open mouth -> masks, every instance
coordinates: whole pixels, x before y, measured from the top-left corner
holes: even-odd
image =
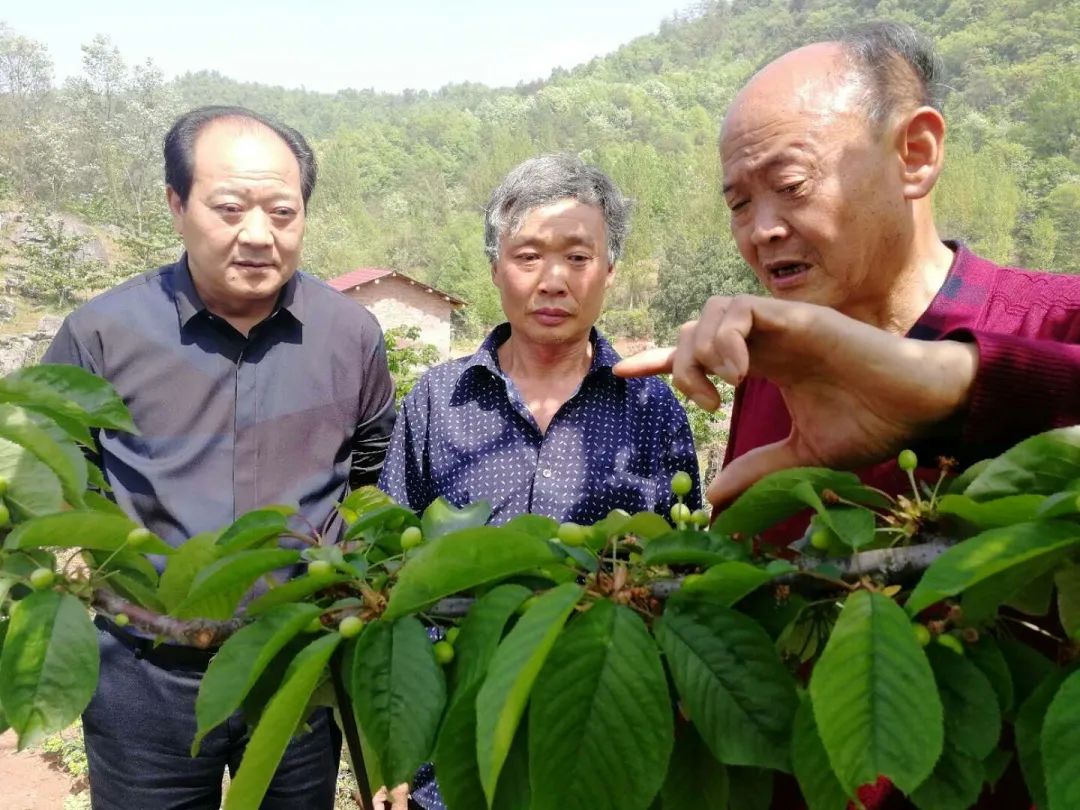
[[[783,263],[772,266],[769,269],[770,275],[774,278],[779,279],[788,278],[799,274],[805,272],[809,269],[809,265],[805,263],[795,262],[790,263]]]

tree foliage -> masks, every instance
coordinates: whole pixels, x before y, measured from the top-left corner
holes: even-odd
[[[636,202],[634,225],[609,302],[608,327],[633,337],[651,328],[663,338],[710,295],[756,289],[727,232],[727,213],[718,189],[716,139],[724,110],[739,87],[763,61],[789,48],[874,17],[906,21],[937,39],[946,65],[941,87],[950,126],[946,166],[935,201],[943,237],[962,239],[995,261],[1080,272],[1071,236],[1080,228],[1080,123],[1079,8],[1073,0],[916,0],[798,0],[705,0],[609,55],[574,68],[555,70],[546,81],[495,89],[472,83],[394,94],[349,89],[330,94],[237,82],[212,72],[192,73],[167,82],[152,64],[130,65],[105,36],[84,44],[83,73],[62,87],[53,86],[47,49],[7,28],[0,29],[0,168],[6,185],[25,201],[75,212],[120,230],[123,273],[135,272],[176,252],[161,196],[160,137],[177,111],[207,103],[243,104],[281,118],[312,138],[320,159],[320,182],[312,201],[305,257],[308,268],[327,278],[359,265],[391,266],[470,301],[459,326],[472,338],[501,318],[482,248],[482,213],[487,196],[508,169],[526,157],[547,151],[570,150],[606,169]]]

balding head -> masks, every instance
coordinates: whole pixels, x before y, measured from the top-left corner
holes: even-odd
[[[920,41],[908,28],[877,25],[839,40],[812,44],[787,53],[761,69],[736,96],[724,120],[720,143],[725,198],[732,213],[732,232],[743,256],[773,295],[824,304],[848,311],[888,294],[888,288],[904,269],[906,258],[936,239],[928,197],[941,167],[944,124],[939,112],[925,104],[932,81],[931,59],[909,58],[907,43]]]

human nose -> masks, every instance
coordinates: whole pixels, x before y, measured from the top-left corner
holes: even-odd
[[[265,247],[272,244],[272,234],[268,216],[261,209],[254,209],[248,213],[243,222],[239,237],[241,244],[253,247]]]

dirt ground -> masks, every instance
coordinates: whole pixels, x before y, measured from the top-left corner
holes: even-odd
[[[56,757],[35,749],[16,753],[16,738],[13,732],[8,731],[0,736],[0,794],[4,810],[62,810],[66,798],[78,792],[84,787],[63,770]]]

